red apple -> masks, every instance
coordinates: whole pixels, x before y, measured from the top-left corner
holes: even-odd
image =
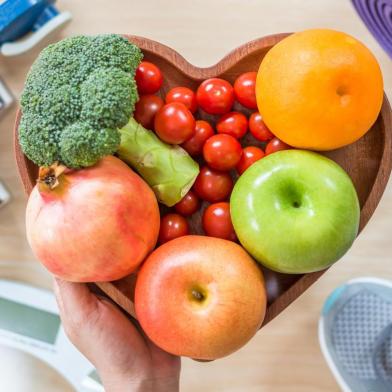
[[[135,292],[135,307],[137,318],[148,337],[159,347],[172,354],[207,360],[223,357],[242,347],[258,330],[265,316],[267,300],[263,276],[256,264],[243,248],[231,241],[209,237],[192,235],[175,239],[159,247],[147,258],[138,275]]]

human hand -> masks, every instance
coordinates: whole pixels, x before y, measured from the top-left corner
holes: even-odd
[[[167,353],[156,346],[112,303],[108,300],[97,296],[91,292],[86,284],[66,282],[55,278],[54,289],[60,312],[61,319],[66,333],[72,342],[90,361],[96,368],[102,380],[106,392],[161,391],[170,392],[179,390],[180,358]]]

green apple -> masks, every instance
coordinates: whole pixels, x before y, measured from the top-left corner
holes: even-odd
[[[255,163],[245,171],[235,184],[230,201],[232,222],[236,233],[242,245],[254,258],[267,267],[278,272],[291,273],[307,273],[327,268],[345,254],[352,244],[358,232],[360,213],[359,201],[351,179],[341,167],[333,161],[317,153],[300,150],[286,150],[271,154]]]

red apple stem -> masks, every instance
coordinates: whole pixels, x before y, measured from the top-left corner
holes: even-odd
[[[204,297],[204,295],[199,291],[195,289],[192,290],[192,295],[194,298],[196,300],[200,302],[203,301]]]

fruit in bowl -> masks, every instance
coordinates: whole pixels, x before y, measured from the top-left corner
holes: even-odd
[[[255,72],[267,50],[275,43],[282,39],[283,34],[258,40],[239,49],[214,68],[202,70],[190,66],[171,49],[142,38],[129,37],[130,41],[142,49],[145,60],[136,79],[139,96],[134,112],[129,110],[126,124],[111,129],[119,133],[120,139],[116,149],[117,156],[136,170],[154,192],[161,205],[163,220],[161,241],[164,247],[181,240],[193,242],[193,248],[198,251],[200,242],[192,236],[169,240],[188,233],[203,234],[201,221],[204,215],[204,234],[219,236],[235,240],[237,235],[233,231],[228,200],[238,174],[245,176],[257,164],[274,155],[276,151],[293,148],[274,136],[261,114],[255,111],[256,92],[251,88],[255,83]],[[371,184],[377,179],[379,196],[384,183],[378,175],[379,166],[373,164],[376,157],[386,164],[384,150],[388,144],[388,135],[385,131],[385,115],[365,138],[344,150],[332,153],[333,159],[342,164],[352,177],[358,190],[362,206],[367,198]],[[266,274],[269,281],[278,281],[279,290],[276,295],[269,291],[269,303],[266,322],[277,314],[315,279],[312,274],[305,277],[275,274],[268,270]],[[156,114],[167,104],[182,107],[176,113],[189,119],[193,116],[195,120],[193,133],[186,127],[181,127],[182,135],[175,135],[177,127],[162,123],[169,120],[174,111],[166,111],[159,126],[162,137],[170,136],[170,141],[182,142],[182,147],[166,143],[159,138],[154,127]],[[227,159],[223,143],[214,144],[213,152],[206,148],[205,156],[216,169],[207,166],[204,161],[204,145],[215,134],[214,127],[220,139],[230,136],[241,144],[230,164],[220,162],[221,157]],[[99,287],[132,314],[131,297],[127,289],[126,296],[118,291],[128,285],[129,280],[125,278],[119,283],[100,283]],[[22,173],[29,167],[29,177],[24,177],[28,190],[35,180],[31,163],[19,152],[17,156]],[[246,342],[245,336],[224,336],[226,351]],[[110,60],[117,66],[128,56],[119,56],[116,50],[124,44],[123,38],[117,37],[122,43],[110,49]],[[102,47],[96,51],[81,51],[75,60],[74,55],[66,56],[64,62],[71,58],[73,66],[89,53],[106,53],[108,48]],[[117,111],[101,110],[98,105],[96,115],[104,124],[106,116]],[[194,354],[200,358],[217,357],[226,353],[212,353],[207,351]],[[250,337],[256,323],[250,328],[247,318],[243,318],[241,325]],[[371,207],[362,217],[362,223],[366,223],[376,202],[373,196]],[[88,150],[96,141],[92,140],[90,144],[86,142],[74,144]],[[144,70],[153,70],[154,76],[151,80],[143,76]],[[61,126],[50,141],[56,143],[61,131]],[[53,77],[47,80],[43,77],[37,81],[44,81],[50,85],[56,73],[50,73]],[[43,142],[47,140],[48,133],[37,132]],[[77,104],[76,110],[68,113],[80,120]],[[203,264],[203,269],[214,271],[214,264],[209,265]],[[31,109],[35,118],[40,119],[33,104]],[[230,259],[227,264],[235,263],[238,269],[240,263]],[[155,310],[162,315],[159,304],[155,304]],[[80,73],[76,73],[80,78],[76,83],[84,83]],[[38,66],[34,65],[29,77],[33,75]],[[108,99],[114,105],[122,101]],[[264,314],[259,313],[259,326]],[[47,103],[43,107],[47,110],[52,107]],[[102,38],[94,41],[103,43],[106,39]],[[107,96],[106,91],[100,90],[103,97]],[[60,110],[62,105],[55,105],[55,110]],[[51,131],[52,127],[37,129]],[[66,100],[62,108],[68,109]],[[100,134],[99,126],[93,129]],[[198,175],[198,163],[202,169]],[[69,142],[70,152],[74,145]],[[57,230],[62,227],[59,220]],[[367,149],[369,142],[373,149]],[[220,216],[216,222],[213,216]],[[52,46],[51,53],[57,52]],[[259,265],[252,261],[256,269]],[[94,218],[91,223],[100,221]],[[179,215],[174,216],[174,209]],[[176,121],[185,119],[177,117]]]
[[[230,200],[233,225],[241,243],[260,263],[273,270],[285,273],[307,273],[325,269],[338,260],[351,246],[358,232],[360,212],[359,202],[352,181],[342,168],[333,161],[317,153],[300,150],[288,150],[275,153],[258,161],[243,174],[235,185]]]
[[[157,345],[172,354],[207,360],[216,359],[227,355],[240,348],[257,332],[264,318],[267,302],[263,275],[247,252],[238,245],[230,241],[204,236],[185,236],[168,242],[158,248],[149,256],[138,274],[135,292],[135,307],[137,318],[148,337]]]
[[[353,143],[367,132],[377,119],[383,100],[383,81],[381,71],[376,59],[367,47],[353,37],[343,32],[325,29],[313,29],[296,33],[286,38],[273,47],[266,55],[261,63],[257,77],[257,101],[259,110],[269,129],[279,138],[289,145],[299,148],[318,150],[332,150]]]
[[[144,181],[117,158],[108,155],[93,167],[80,170],[67,172],[63,167],[42,168],[38,182],[30,195],[26,211],[26,228],[28,241],[35,255],[51,273],[63,279],[76,282],[109,281],[119,279],[135,271],[150,251],[155,247],[159,230],[159,213],[158,204],[152,191]]]

